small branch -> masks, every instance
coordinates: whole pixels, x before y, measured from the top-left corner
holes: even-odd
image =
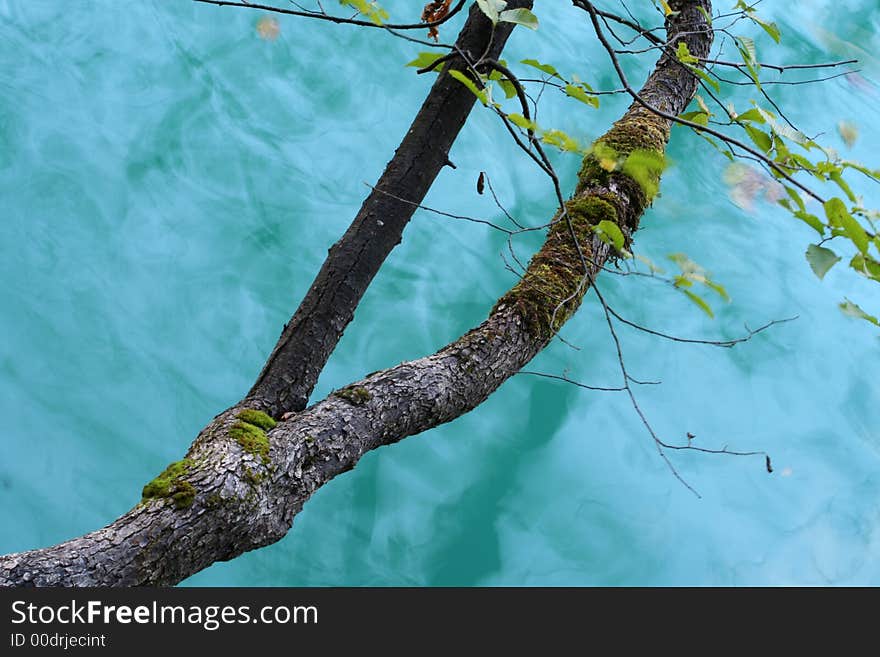
[[[525,370],[521,370],[516,374],[523,375],[528,375],[562,381],[581,388],[594,391],[617,392],[622,392],[626,390],[626,387],[603,387],[587,385],[573,380],[564,375],[557,375]]]
[[[850,59],[841,61],[816,64],[803,64],[781,65],[762,63],[757,64],[761,68],[765,68],[774,70],[783,73],[788,70],[796,70],[832,68],[858,63],[858,59]],[[746,69],[745,64],[735,62],[716,59],[700,58],[701,63],[708,64],[731,67],[740,70]]]
[[[192,0],[196,2],[223,7],[232,7],[256,9],[282,14],[315,19],[331,22],[337,24],[343,24],[392,30],[415,30],[435,28],[443,24],[459,13],[465,4],[466,0],[462,0],[442,18],[436,21],[405,24],[379,24],[366,20],[335,16],[322,11],[310,11],[301,9],[297,10],[281,8],[276,6],[241,1],[227,0]]]
[[[467,221],[488,226],[509,236],[513,236],[522,233],[541,230],[547,228],[549,224],[532,227],[522,227],[516,230],[507,229],[489,220],[446,212],[406,199],[392,193],[383,190],[367,183],[363,183],[368,187],[375,192],[389,197],[400,202],[413,206],[416,208],[441,216],[453,219]]]
[[[634,31],[639,35],[645,38],[653,44],[658,45],[662,45],[665,41],[653,34],[654,30],[650,30],[643,27],[636,21],[627,19],[611,12],[597,9],[596,13],[604,19],[610,20],[618,23]]]
[[[609,308],[609,312],[620,322],[643,332],[668,340],[681,343],[709,345],[724,348],[731,348],[739,344],[749,341],[756,335],[776,325],[793,321],[799,318],[798,316],[777,320],[773,320],[755,330],[751,330],[746,325],[747,335],[735,339],[723,340],[686,339],[654,330],[638,324],[624,318],[611,308]]]

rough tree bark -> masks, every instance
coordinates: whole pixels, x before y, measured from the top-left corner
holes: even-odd
[[[315,490],[335,476],[352,468],[364,453],[451,420],[473,409],[539,352],[578,307],[590,283],[615,251],[593,233],[592,226],[604,219],[615,221],[630,239],[651,199],[649,187],[618,170],[609,172],[587,156],[574,195],[549,229],[546,241],[532,259],[523,278],[495,305],[486,321],[435,354],[376,373],[335,393],[287,421],[279,422],[243,403],[217,416],[198,436],[184,460],[173,465],[144,489],[145,501],[105,528],[49,548],[0,557],[0,585],[171,585],[215,562],[279,540],[288,531],[297,512]],[[636,151],[664,152],[671,123],[636,101],[599,141],[623,158]],[[664,53],[640,93],[643,101],[672,115],[681,113],[696,91],[696,78]],[[702,10],[712,12],[709,0],[672,0],[666,27],[673,52],[679,40],[686,42],[692,55],[707,57],[713,37]]]
[[[320,271],[291,320],[284,328],[279,340],[245,401],[251,406],[260,408],[277,417],[304,408],[321,371],[342,335],[368,286],[393,248],[400,243],[403,231],[440,171],[449,162],[448,154],[477,98],[449,74],[449,70],[467,70],[466,61],[458,55],[452,59],[436,81],[411,126],[374,189],[364,202],[354,221],[340,240],[332,246]],[[454,46],[474,62],[484,54],[492,60],[499,57],[514,27],[513,23],[501,23],[495,28],[475,4]],[[533,0],[511,0],[509,8],[531,8]]]

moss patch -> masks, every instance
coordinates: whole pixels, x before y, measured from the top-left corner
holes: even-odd
[[[178,483],[174,492],[171,497],[171,498],[174,503],[176,508],[181,509],[189,507],[193,504],[196,494],[196,489],[190,482],[183,480]]]
[[[212,493],[205,501],[205,505],[209,508],[213,509],[222,506],[224,502],[224,498],[218,493]]]
[[[242,421],[238,421],[229,429],[229,435],[248,453],[260,456],[265,464],[269,459],[269,440],[267,435],[264,430],[257,426],[248,422]]]
[[[277,426],[277,423],[274,419],[264,412],[252,409],[244,409],[237,414],[237,418],[244,422],[255,426],[265,431],[269,430]]]
[[[523,277],[495,306],[516,307],[532,330],[545,340],[549,340],[576,310],[588,288],[583,263],[590,264],[593,255],[591,250],[593,227],[605,220],[617,224],[626,241],[638,226],[638,219],[656,193],[665,161],[664,153],[670,130],[668,121],[635,104],[594,146],[583,162],[575,196],[564,205],[570,221],[560,221],[562,213],[558,214],[550,228],[545,243],[532,259]]]
[[[633,107],[598,141],[625,157],[638,150],[647,150],[663,152],[669,137],[669,123],[663,118],[656,115],[642,107]]]
[[[192,484],[184,479],[186,472],[193,463],[189,458],[171,463],[155,478],[144,486],[142,490],[142,502],[152,499],[170,498],[174,503],[176,508],[181,509],[191,506],[195,498],[196,490]]]
[[[372,399],[372,395],[366,388],[358,386],[350,386],[336,391],[334,395],[348,402],[353,405],[358,406],[364,405]]]
[[[269,415],[261,411],[253,409],[244,409],[236,415],[238,421],[229,429],[229,435],[248,453],[260,456],[264,464],[268,464],[270,447],[267,431],[277,426],[277,422]]]
[[[266,476],[264,473],[259,473],[252,470],[247,466],[245,466],[244,471],[244,478],[247,483],[253,488],[258,486],[262,483]]]
[[[633,204],[641,212],[650,202],[656,193],[663,168],[665,147],[669,137],[669,125],[666,120],[639,106],[629,110],[609,131],[594,144],[591,154],[586,156],[580,169],[576,195],[591,187],[608,187],[613,180],[624,193],[633,197]]]
[[[589,264],[591,256],[590,246],[593,226],[604,220],[617,222],[617,211],[614,205],[598,197],[586,197],[568,201],[565,206],[571,223],[559,220],[559,214],[550,229],[544,245],[533,257],[524,276],[496,305],[516,306],[528,324],[544,339],[549,339],[575,311],[579,305],[587,288],[581,258],[571,232],[573,232],[585,260]]]

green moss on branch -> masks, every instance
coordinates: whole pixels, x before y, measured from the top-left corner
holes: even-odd
[[[668,121],[634,105],[594,146],[582,165],[575,197],[564,204],[568,221],[559,212],[550,228],[545,243],[532,259],[523,277],[495,306],[516,307],[528,324],[542,339],[549,340],[577,309],[589,285],[584,265],[594,269],[592,261],[593,228],[604,220],[617,224],[626,241],[637,227],[639,218],[656,193],[664,164],[664,154],[670,127]]]
[[[347,387],[336,391],[334,395],[344,400],[353,405],[358,406],[364,405],[372,399],[372,395],[366,388],[358,386],[349,386]]]
[[[237,418],[245,422],[255,426],[265,431],[267,431],[277,426],[277,422],[274,419],[264,412],[252,409],[244,409],[237,414]]]
[[[256,456],[260,456],[264,463],[267,463],[269,459],[269,440],[267,435],[264,430],[257,426],[243,421],[238,421],[229,429],[229,435],[247,452]]]
[[[631,198],[631,204],[641,212],[652,200],[658,191],[660,177],[665,165],[665,149],[669,136],[669,122],[643,108],[637,106],[630,109],[624,117],[613,125],[611,129],[593,145],[590,153],[584,159],[578,177],[576,196],[592,188],[614,188]]]
[[[177,509],[189,508],[193,503],[196,495],[196,488],[184,478],[193,462],[188,458],[183,460],[171,463],[155,478],[144,486],[142,490],[142,504],[151,499],[171,499]]]
[[[603,220],[617,222],[617,211],[614,205],[599,197],[586,197],[571,200],[566,203],[568,221],[563,220],[560,212],[549,231],[545,244],[532,259],[524,276],[506,295],[501,298],[496,306],[515,306],[531,328],[544,339],[549,339],[577,309],[588,286],[580,254],[589,265],[592,254],[590,249],[593,227]]]
[[[252,409],[244,409],[236,415],[238,421],[229,429],[229,434],[246,452],[260,457],[265,465],[269,462],[270,445],[267,431],[277,426],[277,422],[265,412]]]

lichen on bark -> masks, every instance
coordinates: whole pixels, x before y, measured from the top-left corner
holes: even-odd
[[[338,390],[333,393],[335,396],[340,398],[355,406],[360,406],[369,402],[372,398],[372,394],[365,388],[361,386],[350,386]]]

